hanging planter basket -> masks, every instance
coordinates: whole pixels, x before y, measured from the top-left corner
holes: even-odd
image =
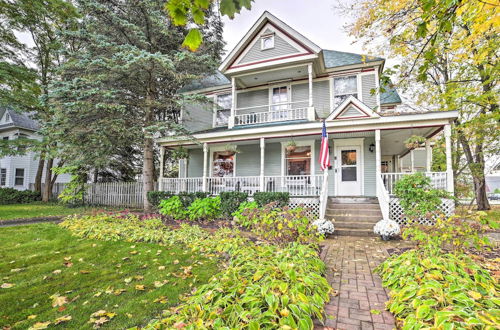
[[[421,136],[413,135],[404,142],[406,147],[407,148],[411,150],[411,149],[415,149],[421,146],[421,144],[425,143],[426,139],[425,137]]]
[[[290,143],[289,141],[286,147],[286,151],[289,153],[294,152],[296,150],[297,146],[295,142],[294,141],[290,141]]]
[[[220,154],[226,156],[230,156],[235,154],[239,152],[237,149],[237,146],[228,144],[224,147],[224,150],[220,152]]]

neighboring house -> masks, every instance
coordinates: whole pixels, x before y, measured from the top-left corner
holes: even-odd
[[[39,157],[37,153],[28,150],[24,155],[14,156],[9,156],[0,158],[0,187],[9,187],[21,190],[30,189],[30,185],[34,184],[39,162]],[[5,140],[15,139],[21,136],[32,139],[42,139],[37,133],[39,126],[37,122],[25,114],[18,113],[9,109],[0,109],[0,139]],[[70,176],[66,174],[58,176],[56,183],[64,183],[70,181]]]
[[[456,111],[409,114],[395,114],[402,100],[391,85],[379,94],[380,75],[386,61],[381,58],[323,49],[266,11],[224,60],[215,74],[184,88],[183,92],[204,94],[212,103],[187,105],[181,115],[183,124],[191,131],[194,138],[161,138],[156,141],[163,149],[183,146],[189,150],[189,158],[180,161],[179,179],[161,179],[161,189],[175,191],[207,191],[214,194],[224,191],[239,190],[251,193],[258,191],[289,191],[296,203],[307,201],[308,205],[318,204],[320,198],[350,196],[360,203],[381,203],[383,216],[387,218],[392,184],[402,175],[398,159],[408,152],[403,142],[414,134],[430,139],[444,129],[448,150],[448,164],[451,164],[450,141],[450,126],[457,116]],[[318,162],[323,119],[328,130],[332,167],[328,171],[327,185],[323,186],[323,175]],[[453,179],[450,165],[448,172],[429,173],[435,186],[453,191]],[[346,199],[336,198],[329,202],[350,202]],[[286,149],[291,143],[297,145],[292,152]],[[327,206],[323,201],[320,211]],[[430,172],[430,165],[424,169]]]
[[[496,189],[500,190],[500,161],[499,163],[495,165],[485,177],[486,181],[486,186],[487,192],[491,194],[495,192]]]

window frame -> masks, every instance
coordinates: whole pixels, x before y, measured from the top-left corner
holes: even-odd
[[[276,48],[275,47],[275,34],[273,33],[271,34],[269,34],[261,36],[261,49],[262,51],[272,49]],[[269,47],[265,47],[265,40],[269,40],[268,39],[272,41],[272,45]]]
[[[24,186],[25,182],[25,177],[26,173],[25,168],[15,168],[14,175],[14,186],[16,186],[21,187],[19,186]],[[22,176],[19,176],[17,172],[19,171],[17,170],[22,170]],[[18,184],[17,181],[19,178],[22,179],[22,184]]]
[[[220,152],[225,151],[225,146],[218,146],[216,147],[210,147],[209,150],[209,177],[213,177],[213,171],[214,155],[216,152]],[[237,165],[237,154],[236,152],[233,156],[233,175],[231,176],[225,176],[228,177],[236,177]],[[222,178],[224,177],[219,177]]]
[[[0,187],[5,187],[7,184],[7,168],[0,168]]]
[[[316,174],[316,163],[315,140],[306,140],[304,141],[295,141],[297,147],[302,147],[309,146],[311,151],[311,157],[310,174],[304,174],[306,177],[307,175],[311,176]],[[288,172],[287,163],[287,153],[286,149],[288,141],[284,142],[281,142],[282,146],[282,153],[281,157],[282,159],[281,176],[284,177],[290,176],[287,173]],[[292,177],[296,175],[291,175]]]
[[[291,108],[292,100],[292,90],[290,82],[285,84],[276,84],[268,87],[268,112],[284,110],[288,109],[289,105]],[[273,93],[275,88],[286,88],[287,101],[285,102],[273,103]],[[275,106],[280,107],[279,109],[274,109]],[[281,108],[283,106],[286,108]]]
[[[214,95],[214,99],[213,122],[213,127],[223,127],[228,126],[229,122],[229,118],[231,115],[232,101],[233,103],[232,97],[232,93],[227,92],[229,93],[222,93]],[[230,113],[229,112],[228,122],[225,124],[217,124],[217,115],[219,111],[229,111]],[[219,96],[229,96],[231,100],[230,105],[228,109],[222,109],[219,105],[218,100]]]
[[[332,77],[332,92],[331,90],[332,96],[332,104],[334,105],[334,109],[338,107],[345,99],[335,105],[335,99],[336,97],[340,97],[348,95],[346,98],[349,96],[355,96],[359,101],[360,97],[360,92],[361,88],[360,83],[360,79],[358,74],[347,74],[349,75],[344,75],[340,76]],[[349,78],[353,78],[353,76],[356,80],[356,93],[350,93],[336,94],[335,85],[335,80],[338,79]]]

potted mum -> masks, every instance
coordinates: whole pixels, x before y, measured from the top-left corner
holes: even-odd
[[[334,233],[334,226],[332,222],[328,220],[324,219],[319,219],[312,222],[312,225],[316,227],[319,235],[320,234],[326,236],[327,236]]]
[[[297,146],[296,142],[292,140],[293,141],[289,141],[286,146],[286,150],[289,154],[290,153],[295,151]]]
[[[387,241],[396,236],[400,234],[401,230],[399,225],[398,223],[390,219],[386,220],[383,219],[381,220],[375,224],[374,229],[374,233],[380,236],[381,236],[382,240]]]

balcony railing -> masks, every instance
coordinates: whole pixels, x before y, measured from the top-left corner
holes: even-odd
[[[413,173],[382,173],[381,175],[383,183],[387,191],[390,195],[394,195],[394,184],[406,175],[415,174]],[[431,179],[431,184],[435,189],[439,189],[446,190],[447,188],[447,172],[422,172]]]
[[[283,121],[298,120],[302,120],[307,119],[310,111],[307,105],[307,101],[298,101],[296,102],[289,102],[258,106],[235,109],[235,115],[234,122],[236,126],[241,125],[246,125],[266,123]]]
[[[222,192],[231,191],[238,191],[247,192],[250,196],[259,191],[276,192],[289,192],[291,196],[319,196],[322,188],[322,175],[299,175],[297,176],[268,176],[222,177],[207,177],[205,190],[212,195],[217,195]],[[184,192],[192,193],[202,191],[204,187],[202,176],[195,178],[165,178],[161,180],[159,190],[166,191],[177,193]]]

